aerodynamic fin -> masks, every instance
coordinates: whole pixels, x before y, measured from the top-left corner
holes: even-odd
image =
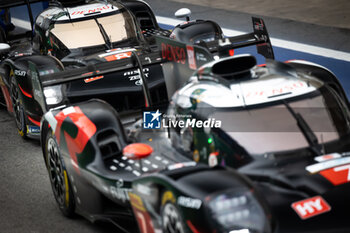
[[[274,59],[274,54],[269,35],[266,28],[264,21],[260,18],[252,17],[253,27],[255,36],[261,41],[265,41],[265,43],[257,44],[257,49],[258,53],[268,59]]]

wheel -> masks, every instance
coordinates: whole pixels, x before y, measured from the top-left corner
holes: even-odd
[[[185,229],[181,214],[180,213],[176,205],[174,204],[170,201],[166,201],[162,207],[161,209],[161,213],[162,225],[163,233],[185,233]]]
[[[13,107],[16,126],[21,137],[23,138],[27,138],[27,134],[25,118],[25,114],[24,110],[19,93],[19,89],[15,79],[12,74],[13,73],[11,70],[10,75],[10,81],[11,79],[10,87],[10,91],[11,99]]]
[[[49,176],[54,196],[59,208],[64,215],[68,217],[74,217],[75,213],[75,203],[73,194],[71,186],[68,178],[68,174],[64,164],[63,158],[61,156],[59,148],[56,140],[50,129],[46,138],[44,151],[46,159],[48,172],[49,172]]]
[[[6,43],[7,42],[6,39],[6,34],[3,28],[1,26],[0,28],[0,43]]]

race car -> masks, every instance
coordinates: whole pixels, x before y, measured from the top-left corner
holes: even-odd
[[[30,4],[38,1],[19,1],[3,2],[0,8],[15,6],[21,3],[27,5],[32,27],[32,32],[17,28],[14,32],[6,31],[1,34],[4,42],[8,43],[11,47],[3,45],[1,50],[0,83],[2,94],[0,101],[7,106],[8,111],[14,114],[19,134],[23,137],[39,138],[41,117],[47,110],[64,104],[80,102],[94,97],[105,100],[120,112],[124,112],[128,114],[138,112],[140,108],[145,106],[142,93],[138,70],[133,68],[134,64],[130,62],[131,53],[135,50],[140,58],[145,70],[145,74],[149,79],[151,98],[154,104],[163,105],[168,103],[168,96],[172,95],[167,93],[163,79],[168,70],[162,68],[158,48],[155,43],[154,35],[170,36],[171,32],[160,28],[152,11],[148,4],[143,1],[87,1],[50,1],[49,7],[39,14],[34,22]],[[98,70],[94,77],[61,85],[48,87],[41,92],[45,97],[44,103],[38,103],[33,97],[38,90],[33,88],[31,73],[33,69],[37,69],[40,77],[62,71],[69,71],[88,66],[87,72],[81,74],[89,74],[97,64],[111,62],[116,60],[125,60],[117,66],[123,66],[129,69],[104,76],[100,74],[102,70]],[[198,38],[192,43],[200,43],[199,38],[206,40],[223,37],[220,27],[212,21],[204,20],[195,20],[176,26],[172,35],[182,35],[175,39],[187,41],[192,38]]]
[[[71,102],[77,102],[94,97],[106,100],[119,111],[134,111],[145,105],[141,92],[140,83],[137,72],[131,63],[125,62],[121,65],[129,69],[106,76],[98,75],[92,78],[70,83],[66,85],[54,86],[43,90],[42,94],[46,97],[45,101],[46,108],[41,104],[35,101],[33,97],[36,91],[32,86],[31,70],[36,68],[40,76],[42,76],[65,70],[71,70],[81,67],[88,67],[88,71],[97,64],[130,58],[132,52],[136,51],[143,62],[146,76],[150,77],[150,91],[155,104],[167,103],[167,95],[165,91],[158,49],[147,40],[151,33],[143,35],[143,31],[153,29],[152,34],[159,33],[166,36],[169,32],[160,29],[150,8],[144,1],[109,2],[103,1],[91,1],[87,4],[83,1],[51,1],[50,6],[38,15],[33,25],[34,36],[31,31],[17,28],[13,32],[6,31],[4,41],[12,47],[2,45],[0,71],[3,102],[7,105],[8,111],[14,113],[19,133],[24,137],[28,136],[38,138],[41,116],[50,108],[65,104],[64,100]],[[19,1],[14,1],[10,3],[4,2],[6,7],[17,6]]]
[[[72,106],[52,109],[44,115],[42,126],[42,148],[56,202],[64,215],[70,217],[77,213],[92,221],[110,221],[122,232],[170,232],[177,232],[181,233],[190,232],[244,232],[249,229],[253,232],[271,232],[273,221],[265,208],[266,204],[255,191],[253,186],[244,178],[233,170],[221,168],[211,168],[205,165],[198,165],[178,152],[172,147],[167,138],[156,132],[145,131],[140,120],[125,130],[116,111],[108,104],[100,100],[91,100]],[[224,223],[221,218],[230,218]],[[158,116],[154,113],[153,117]]]
[[[92,221],[112,221],[122,232],[177,232],[181,233],[214,232],[272,232],[275,227],[274,220],[266,208],[266,202],[248,179],[230,168],[211,168],[207,165],[198,164],[181,152],[174,149],[165,132],[159,131],[154,121],[160,118],[160,111],[151,111],[158,107],[152,103],[149,88],[150,81],[145,74],[143,65],[137,53],[132,52],[130,59],[133,59],[139,71],[145,102],[150,103],[143,113],[143,119],[137,116],[135,121],[125,121],[113,107],[102,100],[94,99],[84,102],[59,106],[48,111],[41,122],[41,145],[56,202],[63,214],[69,217],[77,213]],[[43,88],[94,77],[97,70],[101,70],[100,75],[126,68],[114,65],[122,61],[98,64],[88,74],[85,67],[56,73],[39,78],[38,72],[33,68],[33,86],[38,89]],[[243,36],[227,38],[233,44],[227,49],[227,43],[219,44],[212,43],[210,47],[220,52],[245,45],[270,46],[268,35],[261,39],[257,32]],[[160,53],[169,58],[174,58],[176,50],[182,55],[183,47],[176,47],[180,42],[164,37],[157,37],[156,41],[162,49]],[[193,57],[185,53],[181,60],[174,60],[191,69],[194,65],[187,60]],[[184,47],[197,53],[206,52],[201,46],[192,44]],[[214,56],[210,51],[201,55],[197,65]],[[43,97],[35,94],[33,98],[39,102],[45,104]],[[147,129],[149,125],[155,126],[153,130]],[[265,28],[258,29],[265,33]],[[267,51],[265,56],[272,56]],[[130,226],[138,226],[131,230]],[[254,18],[253,22],[259,20]]]
[[[299,60],[283,62],[267,59],[266,64],[257,65],[255,57],[247,54],[213,61],[199,68],[191,77],[184,87],[176,92],[167,111],[163,118],[163,126],[167,128],[173,146],[190,159],[214,167],[229,167],[234,169],[253,183],[256,191],[267,201],[268,208],[276,224],[273,232],[349,232],[350,224],[345,214],[350,206],[349,196],[350,190],[349,176],[350,160],[350,115],[348,99],[334,74],[326,68],[310,62]],[[222,218],[223,223],[230,218]]]

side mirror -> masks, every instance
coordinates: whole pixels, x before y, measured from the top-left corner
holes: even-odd
[[[186,21],[190,21],[191,11],[190,9],[186,8],[182,8],[178,10],[175,13],[175,17],[177,18],[181,18],[186,17]]]
[[[11,48],[9,44],[4,43],[0,43],[0,55],[5,55],[3,54],[9,53],[10,49]]]

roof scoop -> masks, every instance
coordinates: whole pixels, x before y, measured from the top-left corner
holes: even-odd
[[[251,73],[251,69],[257,64],[255,57],[248,55],[241,55],[243,56],[232,57],[225,59],[220,60],[213,65],[211,69],[212,74],[214,74],[214,76],[219,76],[225,79],[230,80],[239,78],[243,76]]]

